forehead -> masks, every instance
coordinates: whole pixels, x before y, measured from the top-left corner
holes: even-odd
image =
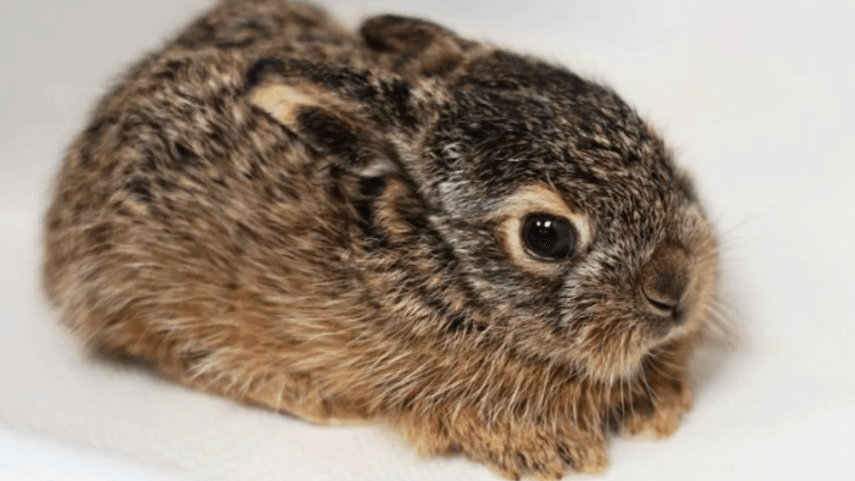
[[[552,182],[568,178],[595,184],[623,179],[654,169],[670,170],[664,145],[629,106],[610,89],[586,80],[567,70],[533,59],[501,51],[495,51],[469,61],[452,83],[452,101],[437,125],[435,138],[438,145],[455,145],[454,153],[467,152],[466,161],[453,166],[455,170],[468,173],[476,183],[511,183],[530,181]]]
[[[531,58],[500,50],[496,50],[469,60],[461,73],[456,79],[458,85],[476,85],[489,90],[514,90],[522,88],[528,88],[544,92],[557,92],[576,97],[595,94],[604,89],[599,85],[586,81],[569,70],[546,63],[537,59]]]

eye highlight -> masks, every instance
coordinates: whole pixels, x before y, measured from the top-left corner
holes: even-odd
[[[540,213],[527,216],[523,221],[521,236],[525,246],[530,255],[538,260],[549,261],[558,261],[572,257],[576,250],[578,235],[572,224],[567,220],[558,216]]]

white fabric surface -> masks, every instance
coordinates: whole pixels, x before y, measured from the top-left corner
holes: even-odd
[[[673,439],[657,442],[616,439],[609,448],[613,466],[600,479],[854,479],[850,463],[855,445],[855,254],[855,121],[854,2],[695,1],[581,1],[413,2],[329,0],[328,7],[353,26],[364,15],[392,11],[429,17],[462,33],[554,59],[612,85],[667,135],[683,164],[690,167],[723,238],[725,277],[722,290],[737,312],[743,342],[734,350],[705,350],[696,359],[697,404]],[[497,479],[492,472],[461,457],[421,460],[395,433],[372,426],[327,429],[176,386],[139,367],[93,360],[61,327],[39,291],[40,223],[53,173],[70,138],[81,127],[88,109],[117,73],[147,49],[154,48],[209,3],[202,1],[153,0],[145,2],[38,0],[2,0],[0,14],[0,307],[0,479],[151,479],[270,480]]]

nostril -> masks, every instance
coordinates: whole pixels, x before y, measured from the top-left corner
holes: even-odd
[[[663,302],[652,299],[648,296],[647,298],[648,303],[658,311],[663,311],[663,313],[672,314],[675,310],[678,304],[669,302]]]
[[[674,316],[687,290],[689,282],[689,268],[688,255],[683,248],[670,245],[659,247],[642,270],[641,289],[646,301],[659,315]]]
[[[673,295],[676,291],[658,290],[648,284],[643,285],[644,296],[647,302],[657,314],[664,316],[674,316],[679,305],[681,297]]]
[[[672,269],[659,265],[649,274],[643,287],[644,293],[648,301],[655,306],[665,309],[673,309],[678,304],[683,296],[687,283],[677,270]]]

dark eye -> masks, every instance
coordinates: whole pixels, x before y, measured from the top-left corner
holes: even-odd
[[[564,259],[572,256],[575,250],[577,239],[576,229],[566,219],[546,214],[534,214],[528,216],[523,223],[522,236],[529,253],[540,260],[555,261]]]

